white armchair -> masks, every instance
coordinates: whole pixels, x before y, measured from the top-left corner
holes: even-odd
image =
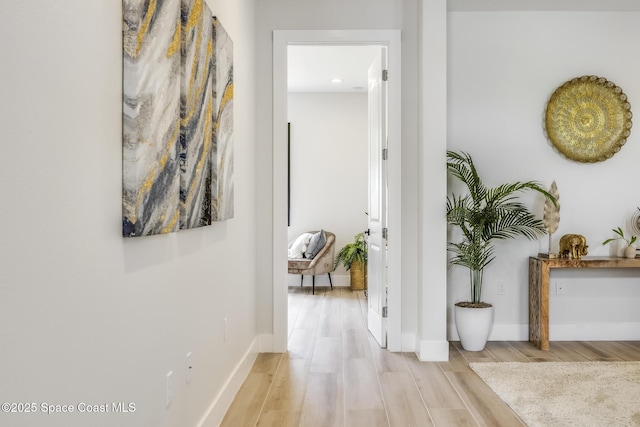
[[[306,258],[290,258],[288,261],[288,274],[301,274],[301,286],[303,286],[304,275],[312,275],[312,293],[315,294],[315,275],[327,273],[328,275],[331,288],[333,288],[330,274],[334,269],[335,237],[333,233],[325,231],[326,243],[312,259]],[[318,231],[309,231],[313,234],[318,233]],[[289,247],[294,243],[292,242]]]

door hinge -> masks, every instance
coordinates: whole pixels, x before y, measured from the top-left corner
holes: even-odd
[[[382,159],[384,160],[388,160],[388,149],[386,148],[382,150]]]
[[[385,241],[388,237],[388,228],[384,227],[382,230],[382,236],[384,240],[385,238]]]
[[[388,318],[388,308],[389,307],[385,306],[383,307],[382,308],[382,317],[384,318]]]
[[[382,70],[382,81],[388,81],[388,70]]]

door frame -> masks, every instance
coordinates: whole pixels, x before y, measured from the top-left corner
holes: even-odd
[[[388,186],[387,209],[389,237],[387,241],[387,271],[388,293],[387,348],[391,351],[401,351],[401,232],[401,196],[402,192],[401,171],[401,30],[274,30],[273,36],[273,217],[273,352],[286,352],[288,335],[287,236],[287,127],[288,120],[287,94],[287,45],[383,45],[388,47],[388,149],[387,172]]]

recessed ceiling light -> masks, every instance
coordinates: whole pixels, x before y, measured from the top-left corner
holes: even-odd
[[[339,78],[335,78],[330,81],[333,83],[342,83],[343,81],[343,80]]]

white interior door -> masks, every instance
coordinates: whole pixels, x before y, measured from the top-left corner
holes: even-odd
[[[386,207],[387,193],[385,164],[387,143],[386,80],[383,76],[386,69],[386,51],[382,46],[379,53],[368,70],[369,150],[369,195],[368,226],[369,230],[368,243],[368,328],[381,347],[386,347],[387,333],[386,317],[387,297],[386,238],[383,234],[387,225]]]

